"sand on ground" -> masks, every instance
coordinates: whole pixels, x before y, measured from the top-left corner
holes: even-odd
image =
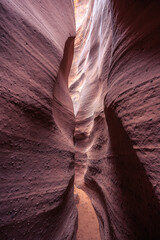
[[[75,186],[74,192],[75,196],[76,205],[78,210],[78,223],[77,240],[100,240],[99,225],[97,217],[94,209],[89,198],[85,192],[83,190],[79,189]]]

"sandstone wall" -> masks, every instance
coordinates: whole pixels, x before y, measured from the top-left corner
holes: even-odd
[[[68,90],[68,77],[72,61],[74,49],[75,26],[73,2],[69,0],[36,0],[13,0],[8,1],[0,0],[0,7],[0,74],[1,78],[0,91],[0,197],[0,239],[5,240],[16,239],[20,240],[47,239],[75,239],[77,224],[77,211],[75,207],[73,196],[74,174],[74,161],[75,159],[76,185],[84,189],[90,197],[95,208],[98,217],[102,239],[137,240],[147,239],[154,240],[160,239],[159,223],[160,219],[160,188],[159,141],[160,121],[159,117],[160,101],[159,73],[160,69],[160,20],[159,9],[160,5],[158,1],[110,0],[103,0],[77,1],[77,9],[78,29],[75,44],[75,55],[69,81],[70,90],[76,116],[76,125],[71,101]],[[84,13],[84,20],[80,19]],[[78,13],[79,6],[82,10]]]
[[[158,240],[160,236],[159,224],[160,220],[160,208],[159,204],[160,196],[160,171],[159,158],[160,150],[159,146],[160,126],[159,110],[160,106],[160,87],[159,83],[160,77],[160,20],[159,9],[160,5],[158,1],[141,1],[113,0],[109,1],[101,0],[90,1],[88,11],[76,35],[74,66],[71,73],[71,84],[70,89],[76,112],[76,128],[75,132],[76,154],[76,184],[87,191],[96,210],[100,225],[102,239],[126,239],[131,240],[150,239]],[[75,72],[76,80],[72,81]]]
[[[74,9],[72,1],[68,0],[44,0],[22,0],[18,0],[10,1],[0,0],[0,74],[1,78],[0,91],[0,181],[0,239],[4,240],[17,239],[21,240],[46,239],[75,239],[75,235],[77,226],[77,211],[75,207],[73,196],[74,170],[74,150],[73,145],[74,119],[72,103],[68,91],[68,76],[73,55],[75,31]]]

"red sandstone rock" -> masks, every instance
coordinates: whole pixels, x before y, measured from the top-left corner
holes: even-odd
[[[90,2],[89,10],[77,33],[74,62],[70,80],[71,84],[70,88],[76,112],[76,129],[75,133],[76,153],[76,184],[80,186],[87,191],[96,210],[99,221],[102,239],[135,240],[147,239],[154,240],[160,239],[160,188],[159,184],[160,180],[159,152],[160,120],[159,116],[160,98],[160,17],[159,12],[160,6],[158,1],[140,1],[114,0],[110,1],[96,0]],[[76,77],[74,82],[74,73]]]
[[[1,26],[0,43],[1,55],[0,72],[1,76],[0,97],[0,145],[1,149],[0,174],[0,239],[4,240],[17,239],[35,240],[40,239],[68,240],[75,239],[77,224],[77,212],[75,208],[73,192],[74,170],[74,157],[73,134],[76,151],[76,184],[82,187],[89,195],[96,210],[100,226],[101,238],[107,240],[140,240],[145,239],[160,240],[160,231],[159,227],[160,219],[159,201],[160,197],[159,180],[160,173],[159,160],[159,123],[160,89],[159,85],[160,55],[160,24],[159,5],[158,1],[95,0],[79,2],[81,10],[76,17],[86,14],[78,29],[75,45],[75,55],[70,78],[70,91],[73,99],[76,116],[76,130],[72,104],[68,92],[68,76],[73,55],[73,44],[75,33],[75,27],[72,1],[31,0],[23,1],[18,0],[10,1],[1,0],[0,7]]]
[[[67,89],[68,76],[73,55],[73,44],[75,33],[75,27],[73,3],[69,0],[61,1],[44,1],[40,0],[34,1],[30,0],[24,1],[19,0],[9,1],[1,0],[0,7],[1,28],[0,39],[0,73],[1,77],[0,92],[0,177],[0,240],[7,240],[13,239],[20,240],[24,239],[28,240],[47,239],[75,239],[76,228],[77,224],[77,211],[75,207],[73,193],[74,169],[74,152],[73,143],[74,119],[71,100]]]

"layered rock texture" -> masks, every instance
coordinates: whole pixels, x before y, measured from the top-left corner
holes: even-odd
[[[88,194],[96,211],[99,223],[101,239],[108,240],[160,240],[160,164],[159,160],[160,152],[160,83],[160,5],[159,1],[113,0],[92,0],[76,1],[77,34],[74,47],[74,40],[76,32],[73,0],[0,0],[0,74],[1,78],[0,91],[0,218],[0,240],[49,240],[76,239],[77,221],[77,212],[74,200],[74,175],[76,186],[83,189]],[[72,58],[74,63],[70,72]]]
[[[160,152],[160,111],[160,17],[159,13],[160,5],[158,1],[108,0],[95,0],[89,2],[83,20],[78,28],[75,44],[75,55],[70,78],[70,89],[76,115],[76,127],[75,132],[76,158],[76,185],[84,189],[89,195],[96,210],[100,226],[101,238],[107,240],[136,240],[147,239],[156,240],[160,239],[160,184],[160,164],[159,160]],[[81,7],[78,1],[77,8]]]
[[[74,118],[72,103],[68,90],[68,76],[72,60],[74,47],[75,28],[74,9],[73,2],[69,0],[35,0],[16,0],[10,1],[0,0],[0,74],[1,78],[0,89],[0,185],[0,240],[9,240],[14,239],[18,240],[63,239],[75,239],[75,235],[77,226],[77,211],[74,202],[73,192],[74,180],[74,150],[73,146]]]

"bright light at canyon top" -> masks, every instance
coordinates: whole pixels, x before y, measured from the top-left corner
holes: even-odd
[[[88,10],[89,0],[74,0],[75,11],[76,25],[76,29],[78,29],[81,25],[83,21],[84,17]]]

